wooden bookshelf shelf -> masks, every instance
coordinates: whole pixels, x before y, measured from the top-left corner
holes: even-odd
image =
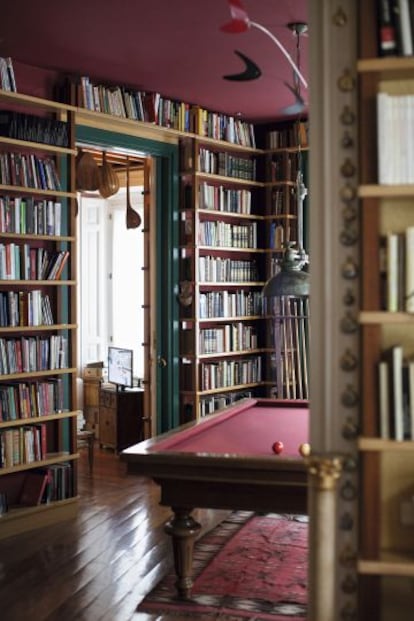
[[[32,417],[21,419],[16,420],[4,421],[0,422],[0,428],[13,427],[21,426],[31,424],[42,423],[51,420],[64,420],[71,417],[76,417],[81,413],[77,409],[76,411],[57,413],[47,415],[43,416]]]
[[[30,149],[38,151],[39,150],[46,152],[50,152],[56,154],[72,155],[76,156],[77,150],[69,148],[51,145],[46,143],[41,143],[21,140],[0,136],[0,144],[6,144],[10,146],[15,146],[19,148]]]
[[[410,554],[402,552],[382,551],[378,560],[359,559],[357,565],[359,573],[364,575],[414,577],[414,554]]]
[[[414,191],[414,185],[385,185],[370,184],[358,186],[358,196],[361,198],[412,198]]]
[[[380,325],[405,324],[414,322],[414,314],[402,312],[373,311],[372,311],[361,311],[359,314],[359,324],[370,325],[368,324],[374,325],[378,324]]]
[[[400,452],[401,451],[414,452],[414,441],[401,441],[389,440],[381,438],[373,437],[360,437],[358,440],[358,450],[366,452],[372,451],[381,452],[389,451],[391,452],[396,451]]]

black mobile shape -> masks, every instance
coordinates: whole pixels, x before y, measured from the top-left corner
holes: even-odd
[[[239,51],[235,50],[235,54],[236,54],[244,61],[245,65],[245,70],[237,74],[232,74],[223,76],[223,79],[234,81],[248,81],[258,79],[262,74],[260,69],[255,62],[254,62],[245,55]]]

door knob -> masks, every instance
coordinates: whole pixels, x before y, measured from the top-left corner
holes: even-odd
[[[167,362],[165,358],[161,356],[158,356],[157,360],[158,364],[159,367],[163,368],[167,366]]]

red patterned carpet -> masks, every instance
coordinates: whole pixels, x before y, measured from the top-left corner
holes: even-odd
[[[168,575],[139,605],[138,610],[156,614],[169,613],[192,619],[209,619],[217,621],[302,621],[306,619],[307,601],[307,558],[308,518],[304,516],[293,516],[270,514],[261,516],[245,512],[235,512],[225,521],[197,542],[194,557],[194,584],[191,600],[183,602],[176,598],[174,586],[175,574]]]

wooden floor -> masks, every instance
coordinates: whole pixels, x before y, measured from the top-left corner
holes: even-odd
[[[126,475],[125,466],[113,453],[96,449],[94,475],[89,476],[86,453],[82,450],[79,479],[80,507],[77,519],[0,541],[0,620],[6,621],[180,621],[177,616],[155,616],[135,612],[137,605],[172,565],[171,542],[163,530],[163,524],[171,512],[158,504],[159,495],[157,486],[144,478]],[[194,514],[205,525],[204,531],[214,526],[226,514],[214,511],[199,511]]]

